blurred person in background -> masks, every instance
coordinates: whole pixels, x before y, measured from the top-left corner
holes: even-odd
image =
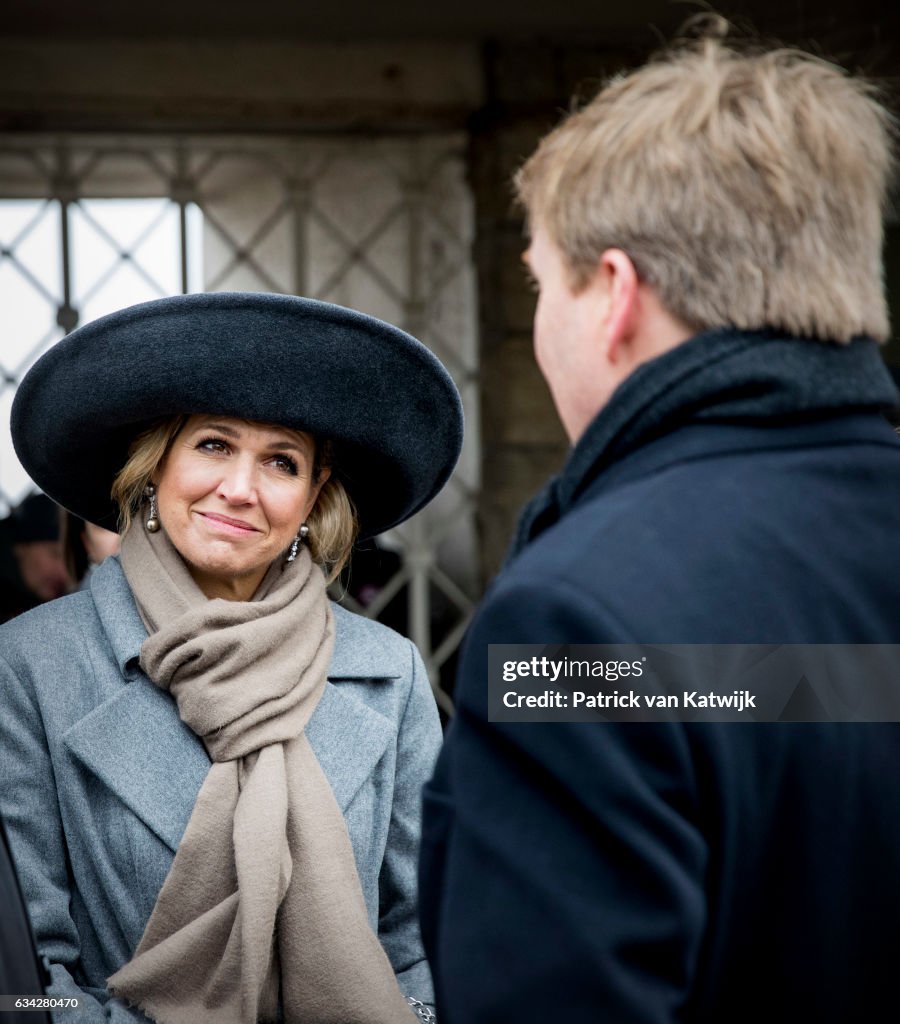
[[[39,604],[67,594],[73,589],[75,578],[67,567],[60,538],[59,510],[57,505],[44,494],[31,493],[0,524],[0,621],[6,621]]]

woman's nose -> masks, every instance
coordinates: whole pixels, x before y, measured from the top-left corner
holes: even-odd
[[[256,492],[255,467],[252,461],[234,457],[223,469],[223,473],[217,491],[220,497],[232,504],[245,504],[256,500]]]

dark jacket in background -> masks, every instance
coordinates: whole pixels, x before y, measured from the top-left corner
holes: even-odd
[[[622,385],[573,450],[565,470],[526,511],[510,562],[493,585],[468,635],[457,692],[458,712],[426,795],[420,893],[424,939],[432,963],[442,1024],[544,1024],[560,1020],[627,1024],[881,1021],[896,1017],[900,921],[900,725],[499,724],[486,722],[488,643],[900,643],[900,444],[878,410],[897,401],[874,344],[861,339],[850,346],[725,331],[701,335],[638,370]]]
[[[0,993],[34,998],[39,1001],[45,996],[46,972],[38,959],[25,903],[18,882],[3,823],[0,819],[0,927]],[[50,1024],[49,1011],[22,1008],[18,1009],[13,1006],[2,1013],[3,1024]]]

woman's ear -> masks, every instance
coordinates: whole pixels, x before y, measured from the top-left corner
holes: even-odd
[[[322,488],[330,477],[332,472],[330,467],[321,467],[317,478],[313,485],[311,493],[311,499],[309,503],[303,520],[307,519],[315,506]]]
[[[160,482],[162,478],[172,442],[170,441],[169,446],[157,463],[148,480],[148,483],[152,484],[158,488]]]

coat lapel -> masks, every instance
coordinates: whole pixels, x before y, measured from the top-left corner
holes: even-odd
[[[139,677],[64,733],[63,742],[72,754],[124,802],[173,852],[177,849],[210,764],[203,744],[179,719],[173,700],[147,680]],[[329,683],[306,732],[341,809],[345,811],[384,753],[396,730],[389,720],[354,697],[344,683]]]
[[[395,734],[394,724],[353,695],[351,686],[341,682],[329,682],[306,730],[310,743],[331,786],[339,806],[346,811],[357,792],[372,773]]]
[[[173,700],[144,676],[137,676],[110,699],[99,705],[64,734],[63,742],[72,754],[123,801],[136,816],[174,851],[183,835],[198,792],[208,771],[210,762],[202,743],[180,720]]]
[[[138,671],[129,671],[121,689],[69,728],[62,739],[69,752],[122,800],[137,817],[174,852],[180,841],[211,763],[201,741],[179,718],[174,700]],[[365,703],[355,682],[370,680],[373,684],[402,675],[403,668],[379,641],[377,627],[336,608],[336,646],[327,686],[306,732],[341,809],[345,811],[382,756],[397,732],[392,721]],[[138,653],[140,644],[146,634],[134,608],[134,621],[107,632],[118,661],[123,666]],[[104,626],[110,622],[97,600]]]
[[[385,629],[334,604],[335,648],[329,672],[329,683],[307,728],[307,734],[342,811],[346,811],[355,795],[372,772],[396,734],[395,723],[364,702],[362,695],[385,682],[402,676],[406,666],[398,662],[395,646],[383,643]],[[367,687],[352,684],[367,682]]]

